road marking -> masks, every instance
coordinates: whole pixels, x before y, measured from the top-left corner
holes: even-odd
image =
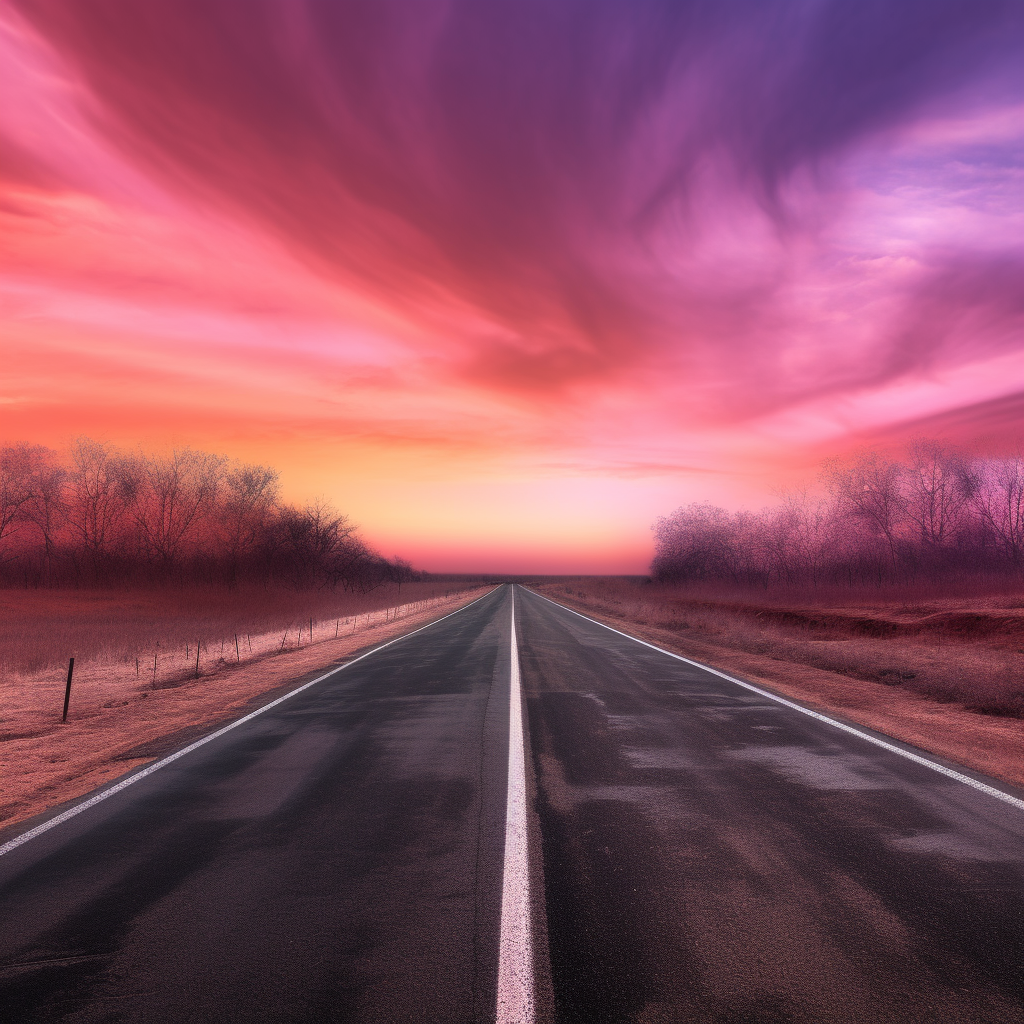
[[[535,596],[575,615],[658,652],[703,670],[840,730],[859,737],[875,745],[976,789],[1024,811],[1024,800],[1016,797],[929,759],[796,703],[702,663],[667,650],[628,634],[532,591],[527,591]]]
[[[498,1024],[532,1024],[535,1016],[526,807],[525,758],[521,698],[521,683],[515,619],[515,591],[512,587],[510,699],[508,779],[496,1018]]]
[[[0,846],[0,857],[112,796],[198,748],[244,724],[311,687],[388,647],[469,608],[492,594],[493,590],[474,601],[416,629],[384,643],[334,669],[304,684],[256,710],[139,771],[106,790],[100,792]]]

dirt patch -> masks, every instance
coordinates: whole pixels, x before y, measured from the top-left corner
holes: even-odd
[[[219,723],[233,719],[286,689],[363,649],[400,635],[473,601],[490,588],[478,588],[453,595],[372,612],[348,620],[312,623],[313,642],[301,643],[293,629],[291,647],[276,633],[250,637],[253,653],[236,651],[232,640],[223,657],[212,651],[198,678],[184,666],[163,669],[157,664],[157,681],[120,661],[94,661],[76,668],[69,721],[61,725],[64,680],[49,672],[30,676],[7,675],[0,686],[0,776],[5,781],[0,796],[0,827],[5,835],[18,831],[10,827],[58,804],[71,800],[212,730]]]
[[[958,655],[957,668],[967,679],[984,675],[998,655],[985,645],[933,645],[877,640],[881,648],[853,651],[845,665],[827,640],[805,641],[813,650],[793,649],[788,638],[730,628],[728,624],[673,620],[669,625],[650,621],[658,609],[648,599],[629,616],[609,610],[607,596],[549,583],[533,589],[607,624],[675,652],[707,664],[828,713],[832,713],[1011,784],[1024,788],[1024,720],[1013,715],[984,713],[950,699],[942,685],[928,692],[928,676],[946,670],[951,653]],[[819,660],[837,659],[837,669],[807,663],[817,645]],[[1006,688],[1000,681],[992,701],[1005,707]],[[976,703],[984,704],[984,696],[975,681],[970,688]],[[1019,672],[1015,662],[1001,665],[1002,672]],[[871,673],[865,664],[874,657],[879,663]]]

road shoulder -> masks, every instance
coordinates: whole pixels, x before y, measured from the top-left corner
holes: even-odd
[[[619,630],[683,656],[724,671],[821,712],[874,731],[1016,787],[1024,788],[1024,767],[1019,756],[1024,742],[1024,720],[976,713],[955,704],[942,703],[913,692],[861,680],[820,669],[737,650],[688,634],[685,638],[672,631],[611,615],[573,598],[537,587],[538,594]]]
[[[0,774],[6,780],[0,802],[0,842],[13,838],[97,789],[111,783],[266,704],[329,669],[380,644],[410,632],[472,603],[491,588],[462,593],[441,605],[329,640],[231,665],[176,686],[126,692],[123,699],[61,726],[58,719],[46,735],[9,738],[0,743]]]

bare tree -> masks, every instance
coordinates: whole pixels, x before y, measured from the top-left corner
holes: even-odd
[[[298,586],[319,586],[334,585],[338,575],[337,566],[344,542],[354,534],[355,529],[346,516],[339,514],[325,499],[318,499],[300,510],[287,508],[283,512],[283,522],[287,536],[292,575]]]
[[[224,457],[185,448],[174,450],[168,457],[152,459],[140,457],[124,461],[121,475],[122,485],[134,522],[150,558],[163,568],[168,568],[178,561],[185,540],[213,509],[226,461]]]
[[[335,547],[325,567],[326,577],[332,588],[341,585],[344,589],[372,590],[393,579],[401,579],[402,570],[370,550],[360,538],[350,534],[342,538]]]
[[[732,518],[725,510],[707,503],[694,503],[677,509],[671,516],[658,518],[654,528],[657,552],[651,571],[657,578],[685,580],[727,579],[733,574],[733,542],[735,530]]]
[[[78,541],[95,569],[103,556],[109,554],[121,528],[124,526],[128,500],[124,483],[125,477],[122,457],[116,449],[97,441],[82,437],[73,442],[71,450],[71,468],[68,478],[67,507],[67,520],[69,528]]]
[[[816,561],[813,549],[813,539],[808,529],[807,503],[805,495],[789,495],[777,508],[764,511],[764,545],[769,577],[785,583],[794,583],[797,579],[813,575],[813,567]]]
[[[970,505],[972,493],[972,487],[966,461],[961,453],[939,442],[920,440],[911,445],[909,452],[909,464],[903,478],[905,487],[904,510],[915,527],[925,549],[937,550],[949,545],[963,525],[964,516]]]
[[[228,554],[228,583],[233,586],[237,581],[240,563],[243,557],[253,555],[266,540],[270,523],[278,505],[278,472],[268,467],[255,465],[240,465],[229,470],[224,477],[224,489],[221,507],[221,523]]]
[[[1024,562],[1024,461],[1020,455],[1008,458],[988,460],[975,465],[971,475],[971,495],[973,508],[997,545],[1015,569],[1019,570]]]
[[[920,441],[909,447],[904,463],[870,452],[848,463],[826,463],[824,475],[831,497],[817,500],[804,494],[786,498],[780,505],[757,512],[731,512],[696,502],[658,520],[654,527],[657,552],[650,568],[655,579],[740,584],[747,586],[880,583],[921,573],[999,576],[1024,571],[1024,456],[999,459],[973,459],[940,442]]]
[[[773,534],[772,510],[765,509],[758,513],[741,511],[734,514],[728,544],[730,568],[734,579],[743,581],[753,586],[768,587],[779,567],[773,557]]]
[[[870,531],[885,539],[893,571],[898,568],[898,533],[901,525],[906,519],[906,504],[900,487],[905,468],[900,463],[886,459],[875,453],[865,453],[849,464],[830,463],[826,468],[826,476],[840,512],[848,518],[867,527]]]
[[[48,584],[51,578],[59,533],[66,522],[68,509],[64,491],[69,472],[56,461],[57,453],[42,446],[36,446],[32,452],[31,465],[28,481],[28,492],[21,514],[25,521],[32,524],[38,532],[43,542],[43,581]]]
[[[0,543],[17,532],[19,523],[23,521],[23,511],[30,494],[30,480],[38,449],[25,443],[0,449]]]

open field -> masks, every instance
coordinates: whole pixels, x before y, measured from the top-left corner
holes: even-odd
[[[819,606],[793,602],[756,601],[748,595],[687,595],[683,590],[618,579],[584,578],[537,586],[538,592],[666,648],[741,676],[1015,784],[1024,785],[1024,605],[1024,600],[1011,594],[963,599],[928,595],[926,599],[860,600]]]
[[[197,642],[203,646],[201,665],[229,655],[235,661],[234,636],[240,636],[242,657],[247,649],[245,637],[276,631],[285,647],[296,646],[301,629],[307,640],[309,619],[323,626],[316,629],[333,631],[338,620],[351,627],[354,617],[449,595],[467,586],[455,583],[414,582],[384,585],[369,592],[326,590],[193,588],[163,588],[147,590],[102,590],[14,589],[0,590],[0,671],[4,678],[65,667],[73,655],[80,669],[86,661],[128,666],[134,675],[136,658],[151,670],[156,655],[158,680],[172,678],[188,664],[194,665]]]
[[[403,584],[400,602],[397,589],[364,595],[269,594],[262,603],[252,594],[247,602],[225,592],[127,595],[33,591],[3,593],[3,621],[6,661],[0,681],[0,827],[10,825],[84,793],[151,759],[191,734],[200,735],[222,720],[236,716],[250,701],[363,647],[406,632],[476,598],[490,588]],[[62,651],[77,651],[70,715],[67,724],[60,723],[66,667]],[[196,672],[197,638],[201,643],[198,678]],[[35,667],[15,670],[18,659]]]

